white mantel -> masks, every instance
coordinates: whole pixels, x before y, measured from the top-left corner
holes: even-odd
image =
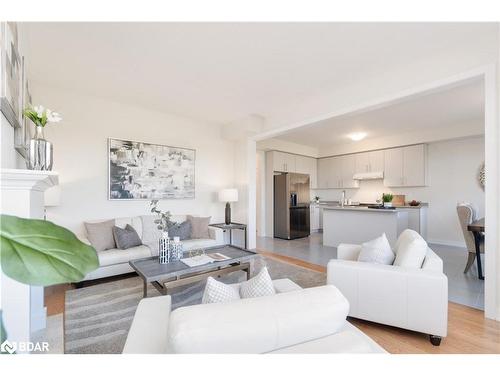
[[[46,320],[46,310],[44,306],[44,296],[43,287],[26,285],[11,279],[2,272],[0,288],[1,292],[0,307],[3,313],[4,324],[10,341],[19,342],[29,341],[33,332],[45,328]],[[1,191],[1,213],[27,218],[43,219],[44,209],[44,191],[49,188],[58,184],[58,173],[50,171],[36,171],[21,169],[1,169],[0,187]]]

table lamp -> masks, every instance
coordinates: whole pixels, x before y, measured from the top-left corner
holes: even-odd
[[[224,189],[220,191],[219,192],[218,196],[220,202],[226,202],[225,213],[225,224],[229,225],[230,223],[231,225],[231,210],[230,203],[233,202],[237,202],[238,200],[238,190],[233,188],[231,189]]]

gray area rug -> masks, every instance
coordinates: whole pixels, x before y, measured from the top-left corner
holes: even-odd
[[[142,280],[138,277],[131,277],[66,292],[64,322],[64,343],[65,353],[82,354],[121,353],[138,304],[142,297]],[[272,279],[288,278],[305,288],[326,284],[326,274],[266,258],[258,263],[266,263]],[[201,303],[205,282],[200,282],[171,290],[173,308]],[[233,283],[245,280],[245,272],[237,272],[222,277],[221,281],[228,283]],[[158,291],[150,285],[148,289],[148,297],[160,295]],[[254,271],[259,271],[263,264],[257,264]]]

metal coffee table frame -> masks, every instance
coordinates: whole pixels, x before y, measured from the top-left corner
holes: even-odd
[[[211,276],[216,277],[238,271],[245,271],[248,281],[251,271],[251,260],[256,258],[259,254],[233,246],[227,245],[226,246],[211,248],[205,250],[206,254],[219,252],[232,258],[224,261],[219,261],[194,267],[190,267],[179,261],[172,262],[167,264],[159,264],[158,257],[154,257],[129,261],[129,264],[143,280],[143,297],[147,298],[147,289],[149,282],[163,295],[168,294],[169,289],[197,282],[205,279]]]

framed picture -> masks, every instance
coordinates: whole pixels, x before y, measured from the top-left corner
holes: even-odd
[[[109,138],[108,142],[109,170],[109,200],[140,200],[163,199],[195,199],[195,163],[196,151],[192,149]]]
[[[21,127],[22,115],[22,62],[20,58],[18,46],[17,25],[12,22],[0,22],[1,38],[1,66],[0,109],[6,118],[13,127]]]
[[[15,149],[25,158],[27,157],[28,143],[34,133],[33,124],[27,117],[23,115],[21,110],[20,118],[20,126],[15,128]],[[21,109],[31,105],[32,101],[31,95],[29,89],[26,71],[25,66],[25,59],[26,58],[22,57],[22,94]]]

